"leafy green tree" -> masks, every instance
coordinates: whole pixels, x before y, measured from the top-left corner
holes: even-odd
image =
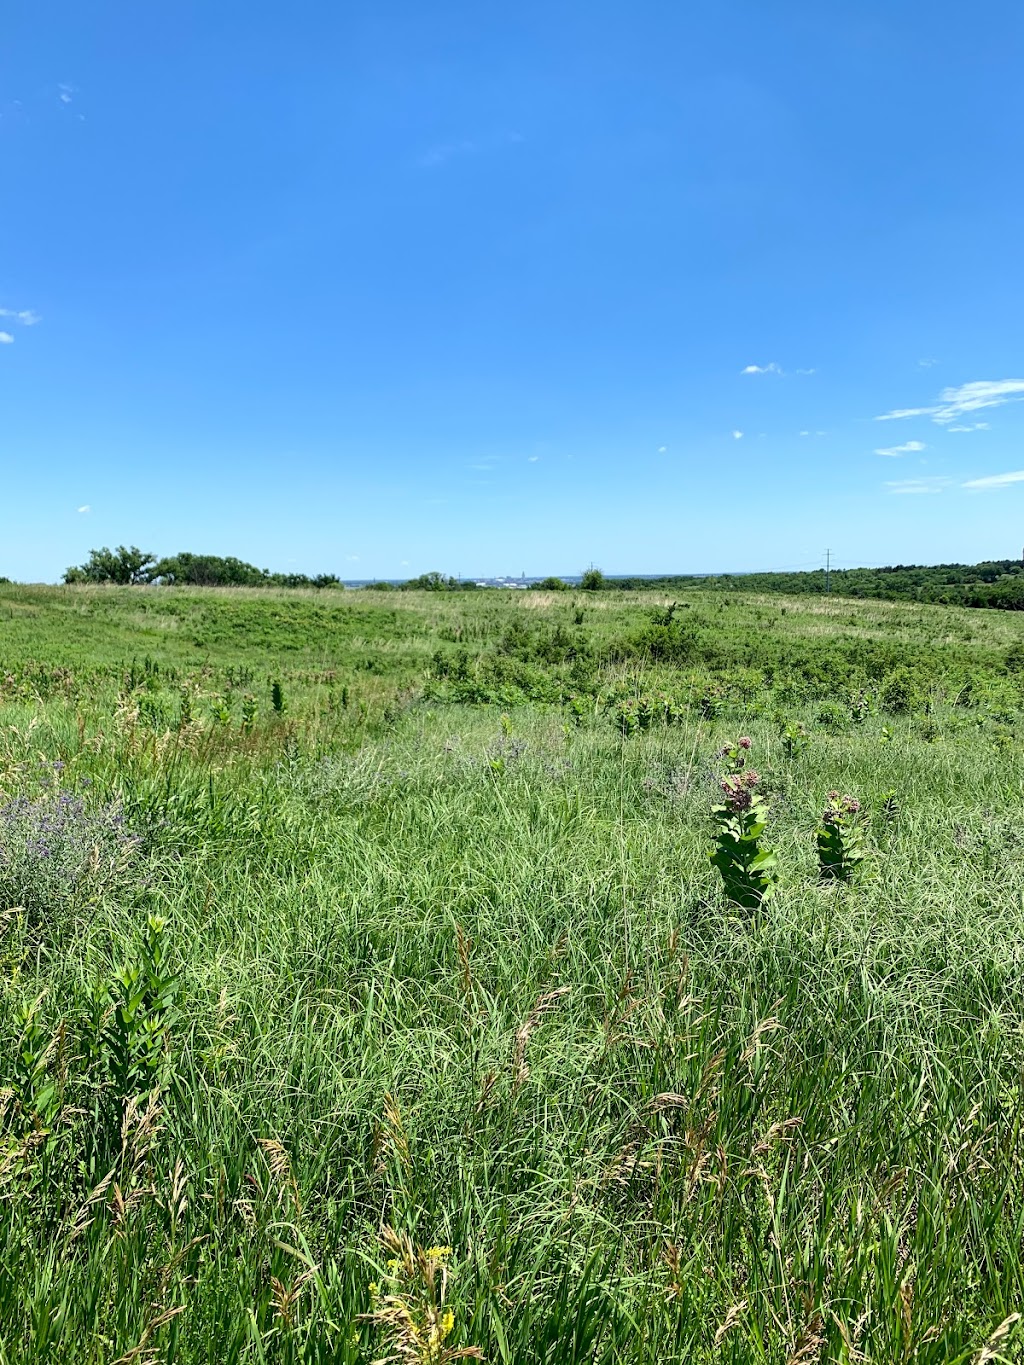
[[[153,577],[164,583],[200,586],[259,586],[269,584],[271,577],[269,572],[231,556],[225,557],[187,552],[181,552],[176,555],[161,559],[154,568]]]
[[[334,574],[321,574],[314,577],[299,573],[273,573],[232,556],[221,556],[180,552],[175,555],[161,559],[154,567],[150,577],[163,583],[195,586],[296,587],[328,588],[341,585],[341,580]]]
[[[111,583],[131,585],[149,582],[154,576],[155,556],[134,546],[126,547],[122,545],[113,550],[106,547],[91,550],[88,560],[83,565],[69,567],[64,576],[64,583]]]
[[[452,577],[446,577],[438,571],[431,571],[408,581],[402,585],[403,589],[414,591],[450,591],[456,589],[460,586],[457,580]]]
[[[567,591],[569,586],[565,581],[556,576],[548,576],[541,580],[535,585],[536,589],[546,591]]]
[[[590,591],[600,591],[608,586],[607,582],[601,570],[592,566],[583,573],[581,579],[580,586],[583,590]]]

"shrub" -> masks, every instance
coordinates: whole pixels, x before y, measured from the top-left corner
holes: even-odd
[[[846,711],[836,702],[825,702],[820,708],[817,715],[817,722],[825,729],[831,733],[837,733],[845,729],[848,719]]]
[[[885,710],[895,714],[905,714],[915,709],[921,702],[921,690],[915,677],[906,667],[899,667],[891,672],[884,681],[880,693],[881,704]]]

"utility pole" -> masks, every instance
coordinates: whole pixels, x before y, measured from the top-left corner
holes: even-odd
[[[831,553],[830,549],[826,549],[825,587],[826,594],[830,594],[830,557]]]

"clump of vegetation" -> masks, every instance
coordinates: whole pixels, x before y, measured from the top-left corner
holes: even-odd
[[[424,1249],[414,1243],[410,1236],[385,1226],[379,1239],[389,1256],[383,1284],[373,1285],[373,1308],[366,1318],[379,1329],[395,1354],[390,1358],[429,1365],[444,1365],[459,1360],[484,1358],[479,1347],[452,1348],[448,1343],[455,1326],[455,1314],[446,1305],[452,1247],[432,1246]]]
[[[783,729],[781,739],[783,751],[787,758],[792,759],[807,749],[811,739],[806,728],[801,722],[787,722]]]
[[[126,881],[137,859],[139,840],[126,826],[123,810],[116,802],[87,807],[82,797],[56,784],[64,764],[58,759],[51,768],[50,788],[33,797],[24,794],[9,798],[0,808],[0,905],[28,915],[30,924],[51,930],[62,928],[96,902],[106,888]]]
[[[901,666],[888,675],[882,685],[880,697],[883,708],[892,714],[906,714],[916,709],[922,702],[922,689],[918,681],[908,668]]]
[[[828,801],[822,814],[816,834],[820,878],[824,881],[851,882],[861,869],[866,855],[866,820],[860,803],[856,798],[833,791],[829,793]]]
[[[845,709],[837,702],[827,701],[820,706],[816,719],[818,724],[831,733],[838,733],[845,729],[850,717]]]
[[[734,743],[726,743],[718,757],[725,760],[725,771],[718,782],[724,799],[711,808],[716,827],[714,845],[710,859],[721,875],[724,890],[729,899],[743,908],[758,909],[769,899],[776,886],[776,854],[762,842],[768,815],[767,801],[757,790],[760,780],[757,771],[746,767],[746,756],[751,747],[750,738],[744,736]]]

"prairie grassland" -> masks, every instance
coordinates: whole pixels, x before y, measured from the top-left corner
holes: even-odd
[[[1022,1358],[1017,1316],[1024,1306],[1024,763],[1024,626],[1015,616],[889,603],[690,595],[680,606],[644,594],[406,593],[0,588],[0,1362],[444,1362],[476,1354],[497,1362],[960,1362]],[[779,888],[759,912],[731,905],[709,860],[720,748],[743,733],[768,797]],[[831,790],[857,796],[869,814],[865,869],[848,885],[819,879],[814,832]]]

